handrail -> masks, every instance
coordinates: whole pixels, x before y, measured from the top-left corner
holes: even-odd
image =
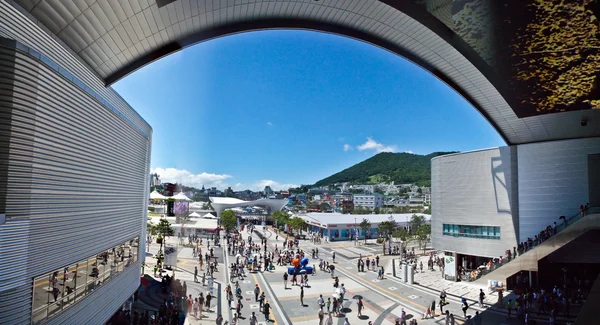
[[[461,279],[464,281],[472,282],[492,272],[516,259],[516,257],[520,256],[533,249],[552,237],[564,230],[585,216],[591,213],[600,213],[600,207],[590,207],[582,212],[584,213],[579,212],[568,218],[558,220],[563,220],[562,224],[557,224],[555,233],[551,235],[543,241],[536,240],[532,240],[531,245],[525,250],[520,251],[517,256],[511,256],[510,259],[506,253],[501,260],[494,258],[494,263],[490,266],[480,270],[473,270],[466,273],[474,272],[477,274],[470,274],[466,277]],[[544,229],[540,231],[540,233],[546,230]],[[510,249],[506,251],[513,252]]]

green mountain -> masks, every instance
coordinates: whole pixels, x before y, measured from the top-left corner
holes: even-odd
[[[397,184],[404,183],[415,183],[421,186],[431,186],[431,159],[438,156],[449,154],[455,152],[435,152],[428,155],[421,155],[406,153],[395,153],[383,152],[344,170],[319,181],[314,184],[316,186],[322,186],[331,185],[337,183],[348,182],[356,184],[373,184],[381,182],[389,182],[393,181]]]

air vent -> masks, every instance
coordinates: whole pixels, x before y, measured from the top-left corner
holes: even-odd
[[[176,1],[178,0],[156,0],[156,5],[157,3],[158,8],[160,8]]]

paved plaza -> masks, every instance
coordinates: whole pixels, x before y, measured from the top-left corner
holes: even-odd
[[[465,296],[471,303],[467,314],[473,316],[478,310],[483,320],[482,324],[507,325],[523,324],[514,318],[507,320],[505,311],[492,305],[497,302],[497,295],[487,293],[486,288],[471,283],[446,281],[442,279],[439,269],[415,273],[415,284],[409,285],[392,274],[392,261],[398,262],[397,256],[382,256],[381,246],[350,242],[330,242],[316,245],[306,240],[300,242],[300,247],[309,255],[309,264],[318,267],[319,260],[310,259],[310,253],[313,248],[319,248],[319,258],[332,263],[332,252],[336,252],[335,274],[347,289],[342,316],[332,318],[335,325],[342,325],[346,316],[352,325],[359,324],[394,324],[404,309],[409,319],[416,318],[419,324],[444,324],[444,317],[440,316],[439,306],[436,305],[436,318],[421,320],[425,310],[434,301],[439,301],[439,292],[444,288],[448,294],[447,300],[449,304],[443,309],[455,314],[456,324],[464,324],[466,321],[461,310],[460,298]],[[242,280],[238,281],[242,292],[244,306],[238,324],[249,324],[249,316],[255,311],[259,324],[294,325],[319,324],[317,300],[321,294],[326,301],[334,293],[333,280],[330,273],[318,270],[316,274],[309,276],[309,286],[304,289],[304,304],[300,304],[300,288],[289,284],[285,289],[282,278],[288,266],[275,266],[274,270],[270,271],[250,273]],[[229,270],[222,264],[229,265],[235,259],[219,248],[214,251],[219,261],[219,270],[216,274],[213,290],[218,297],[213,300],[213,306],[210,312],[205,312],[205,318],[197,319],[188,316],[185,324],[214,324],[217,314],[221,312],[225,320],[231,322],[235,310],[229,307],[223,293],[229,278]],[[194,282],[193,275],[194,267],[198,266],[197,258],[193,257],[191,248],[179,247],[176,271],[176,278],[186,282],[189,293],[196,297],[200,292],[208,292],[208,286]],[[259,231],[267,238],[269,250],[282,247],[285,237],[281,236],[276,240],[276,235],[270,230],[256,225],[254,233],[242,232],[242,238],[252,236],[254,242],[260,243]],[[384,279],[377,279],[376,271],[357,272],[357,260],[362,254],[362,258],[380,256],[380,265],[386,269]],[[272,308],[267,322],[254,297],[253,288],[258,284]],[[361,316],[357,316],[357,300],[351,298],[356,295],[363,296],[364,309]],[[484,307],[479,307],[476,302],[480,288],[484,289],[487,295]],[[153,255],[158,249],[158,245],[151,244],[150,251]],[[546,318],[536,318],[539,324],[547,324]],[[147,265],[153,265],[153,257],[147,257],[146,261]],[[177,243],[177,238],[169,238],[168,243],[173,245]],[[426,267],[428,257],[420,257]],[[561,319],[555,324],[566,324]],[[147,268],[146,273],[151,274],[151,268]],[[203,252],[207,249],[204,241]]]

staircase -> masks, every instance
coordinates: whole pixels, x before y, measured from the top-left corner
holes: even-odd
[[[562,225],[558,226],[557,234],[497,269],[479,278],[475,283],[487,285],[488,280],[501,281],[505,283],[508,278],[521,271],[538,271],[538,261],[592,229],[600,229],[600,208],[589,208],[584,218],[579,214],[569,219],[566,226]]]

